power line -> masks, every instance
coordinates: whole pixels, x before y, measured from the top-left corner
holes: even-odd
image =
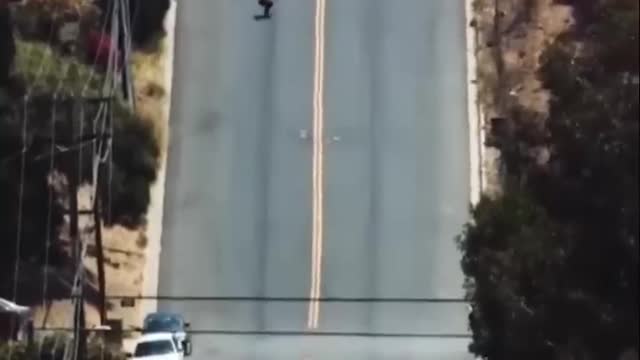
[[[170,301],[193,302],[295,302],[304,302],[315,301],[329,303],[429,303],[452,304],[467,304],[470,302],[462,298],[403,298],[381,297],[324,297],[320,298],[300,297],[244,297],[222,296],[165,296],[161,295],[155,296],[125,296],[120,295],[116,296],[107,296],[106,300],[151,300]]]
[[[130,4],[129,4],[128,0],[120,0],[120,10],[119,14],[121,23],[121,32],[118,37],[119,43],[119,47],[122,51],[121,57],[122,61],[122,66],[120,70],[121,74],[122,88],[122,93],[132,109],[135,109],[135,101],[134,86],[130,66],[130,55],[132,43],[131,38],[131,17],[129,13]]]
[[[50,158],[50,164],[48,176],[49,177],[53,176],[54,172],[55,158],[54,154],[56,149],[56,121],[58,97],[69,74],[72,63],[68,63],[66,67],[63,75],[59,81],[53,96],[51,116],[51,143],[49,156]],[[47,304],[47,298],[48,274],[47,270],[49,266],[49,259],[51,240],[51,221],[53,201],[53,184],[49,184],[48,189],[48,197],[47,218],[46,229],[45,252],[45,264],[43,270],[43,277],[42,306],[46,308]]]
[[[472,335],[468,333],[412,333],[390,332],[336,331],[289,331],[267,330],[265,331],[251,330],[213,329],[188,329],[189,335],[228,335],[251,336],[283,336],[306,337],[359,337],[382,338],[427,338],[450,339],[464,339],[471,338]],[[38,328],[37,331],[66,332],[74,331],[68,328]],[[121,330],[125,333],[139,333],[142,329],[131,329],[129,330]],[[87,328],[84,331],[103,331],[97,329]]]
[[[20,268],[20,258],[21,254],[23,210],[24,200],[24,190],[26,162],[27,125],[28,121],[26,102],[24,102],[22,109],[22,145],[22,152],[20,170],[20,179],[18,199],[18,206],[17,223],[14,268],[13,299],[12,299],[15,304],[17,301],[17,296]],[[12,321],[10,328],[10,334],[13,335],[15,328],[15,323]],[[9,354],[9,360],[12,360],[13,356],[13,347],[10,347]]]
[[[43,271],[43,279],[42,302],[43,307],[46,308],[47,304],[48,276],[47,270],[49,266],[49,256],[51,241],[53,194],[54,193],[52,184],[49,184],[48,191],[48,202],[46,226],[45,251],[45,265]],[[56,132],[56,111],[55,102],[54,102],[51,119],[51,136],[52,138],[50,150],[49,177],[53,176],[55,163],[55,158],[52,154],[55,152]]]
[[[27,97],[23,98],[23,138],[21,187],[24,189],[26,161],[30,157],[27,150],[29,146],[36,142],[49,141],[48,155],[38,155],[32,160],[37,160],[46,156],[49,156],[49,174],[50,176],[55,165],[55,153],[71,152],[79,155],[72,163],[78,164],[68,169],[75,174],[69,174],[70,186],[69,193],[72,205],[70,213],[71,221],[70,227],[73,240],[75,271],[70,297],[75,308],[73,321],[73,326],[80,331],[84,326],[84,304],[83,300],[84,274],[84,260],[86,256],[87,247],[77,229],[79,212],[77,206],[78,183],[82,181],[82,161],[80,157],[83,147],[91,144],[99,139],[100,144],[97,148],[100,153],[93,152],[94,165],[93,176],[96,175],[95,166],[103,161],[104,144],[105,138],[111,135],[105,133],[106,110],[101,109],[93,120],[95,124],[101,117],[103,121],[100,134],[84,134],[79,138],[77,131],[73,131],[73,137],[69,140],[63,140],[56,132],[56,118],[58,113],[57,108],[62,103],[73,116],[68,118],[72,126],[78,122],[78,114],[79,106],[85,103],[93,103],[97,101],[102,109],[105,100],[110,102],[110,98],[86,99],[76,99],[54,97],[40,100],[52,101],[51,107],[52,111],[50,137],[37,136],[29,143],[27,139],[27,124],[29,119],[28,110],[31,103]],[[23,192],[21,189],[20,194],[18,229],[17,233],[18,244],[16,250],[16,263],[14,289],[14,302],[17,296],[18,279],[20,272],[20,260],[22,220]],[[73,348],[73,354],[84,353],[84,333],[76,333]],[[45,279],[43,283],[43,303],[46,302],[48,265],[44,265]],[[50,186],[47,201],[51,209],[53,191]],[[47,231],[50,232],[51,226],[51,213],[47,213]],[[46,253],[50,244],[50,235],[48,232],[45,241]],[[48,262],[48,254],[46,254],[44,262]],[[66,142],[67,147],[58,145]],[[81,124],[85,121],[81,120]]]
[[[19,281],[23,223],[25,179],[28,151],[33,143],[27,133],[29,117],[29,100],[33,91],[40,83],[44,74],[50,71],[51,63],[46,59],[53,56],[52,43],[55,27],[51,22],[44,50],[38,62],[33,55],[36,50],[35,44],[27,48],[27,60],[37,66],[35,76],[23,99],[22,118],[22,138],[21,151],[14,156],[21,156],[18,213],[16,237],[16,247],[13,292],[13,301],[17,301],[18,285]],[[84,107],[80,108],[82,112],[79,124],[80,136],[80,143],[74,138],[69,147],[61,149],[56,129],[57,104],[68,100],[58,98],[71,69],[76,64],[74,59],[69,63],[63,63],[62,76],[57,82],[52,97],[52,107],[49,154],[49,171],[48,176],[52,176],[55,166],[55,154],[70,151],[77,151],[78,155],[77,180],[74,175],[70,175],[74,183],[82,181],[83,145],[81,141],[84,136]],[[65,352],[65,358],[71,355],[74,359],[84,354],[84,337],[81,329],[84,325],[84,303],[83,298],[84,276],[84,260],[87,248],[77,231],[72,230],[75,234],[73,248],[77,256],[74,260],[76,266],[71,294],[74,311],[73,326],[76,330],[72,353]],[[111,140],[105,154],[103,142],[105,138],[107,116],[104,110],[104,99],[97,114],[92,123],[95,130],[98,119],[102,118],[101,135],[89,140],[94,146],[93,156],[94,162],[92,171],[93,199],[94,209],[96,205],[96,188],[97,166],[110,156]],[[42,303],[46,306],[48,283],[47,275],[51,242],[53,191],[50,183],[47,199],[48,207],[46,221],[45,257],[44,276],[42,292]],[[98,92],[114,94],[115,82],[109,79],[115,76],[114,65],[116,47],[112,43],[109,47],[109,62],[104,82]],[[105,30],[110,16],[113,20],[116,15],[115,11],[104,16],[98,49],[95,55],[90,75],[82,89],[83,98],[95,74],[97,62],[105,35]],[[77,186],[72,186],[70,195],[77,205]],[[71,215],[77,225],[78,208]],[[118,28],[112,26],[112,35],[117,34]],[[72,124],[78,119],[74,114],[70,120]],[[10,162],[14,155],[1,160]],[[71,106],[77,106],[77,100],[73,101]],[[100,146],[95,146],[98,138]]]
[[[100,48],[105,40],[106,31],[107,25],[109,21],[107,20],[110,16],[112,20],[114,15],[112,9],[114,5],[114,0],[108,0],[106,8],[104,10],[105,14],[101,14],[103,18],[100,29],[100,37],[98,46],[98,50],[94,55],[93,64],[92,62],[91,69],[92,69],[88,78],[81,92],[81,94],[83,97],[88,89],[89,84],[95,75],[97,64],[98,59],[100,54]],[[113,50],[113,34],[112,32],[109,39],[111,42],[109,47],[110,51],[110,57]],[[105,83],[108,78],[108,73],[105,77]],[[113,32],[113,25],[111,30]]]
[[[86,351],[86,332],[84,328],[86,324],[84,309],[84,261],[88,248],[78,230],[78,219],[79,211],[76,200],[71,207],[71,215],[74,223],[71,227],[72,233],[78,247],[76,261],[76,271],[72,293],[74,308],[74,330],[73,359],[85,357]],[[98,195],[97,183],[98,169],[102,160],[102,154],[105,137],[105,127],[103,124],[102,133],[97,137],[101,140],[98,145],[95,144],[96,139],[91,140],[91,142],[97,150],[92,152],[92,183],[93,187],[92,200],[92,205],[94,212],[99,204],[96,200]],[[78,183],[82,178],[82,146],[78,150],[78,172],[78,178],[74,181],[70,181],[71,187],[71,196],[77,197]],[[101,118],[104,124],[108,112],[111,112],[111,105],[105,113],[104,108],[104,102],[108,100],[110,104],[111,99],[102,99],[99,103],[99,109],[96,116],[92,121],[92,128],[96,128],[97,121]],[[84,111],[84,102],[81,107],[80,132],[80,136],[84,138],[84,121],[83,117]],[[101,306],[101,321],[104,321],[104,310]],[[99,228],[100,224],[96,222],[94,231],[99,232]],[[98,268],[102,265],[98,263]]]
[[[22,126],[22,144],[23,148],[20,169],[20,180],[18,196],[18,205],[16,241],[14,276],[13,293],[13,302],[17,302],[17,296],[20,266],[20,261],[22,237],[22,230],[24,194],[25,175],[26,165],[26,155],[27,133],[27,126],[28,120],[26,102],[23,103]]]

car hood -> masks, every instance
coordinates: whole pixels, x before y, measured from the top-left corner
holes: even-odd
[[[181,355],[177,354],[167,354],[165,355],[158,355],[142,357],[133,357],[133,360],[181,360],[183,359]]]

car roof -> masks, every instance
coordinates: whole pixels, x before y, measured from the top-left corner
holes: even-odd
[[[147,314],[147,317],[173,317],[182,318],[182,316],[177,313],[167,312],[163,312],[159,311],[161,312],[155,312]]]
[[[173,341],[174,338],[172,333],[151,333],[149,334],[145,334],[138,338],[136,342],[138,343],[152,341],[164,340],[168,340]]]
[[[182,321],[183,317],[180,315],[175,313],[165,312],[153,312],[155,313],[150,313],[145,316],[145,320],[163,318],[168,318]]]

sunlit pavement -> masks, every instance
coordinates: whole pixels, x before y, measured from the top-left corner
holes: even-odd
[[[436,340],[430,339],[380,339],[349,337],[269,337],[207,336],[195,339],[196,354],[203,359],[248,360],[374,360],[380,359],[417,360],[470,360],[474,359],[465,350],[469,340],[459,339]]]
[[[329,297],[356,298],[462,298],[462,275],[454,239],[466,221],[469,201],[468,141],[465,89],[464,2],[448,0],[327,0],[320,20],[317,0],[278,0],[270,21],[253,22],[253,15],[260,11],[255,0],[186,0],[179,3],[176,43],[176,59],[160,273],[160,294],[168,296]],[[196,330],[293,331],[466,334],[466,308],[460,304],[384,304],[367,302],[339,305],[310,301],[292,304],[162,301],[159,308],[182,312]],[[264,337],[195,335],[193,360],[228,359],[398,359],[466,359],[467,339],[323,337]]]

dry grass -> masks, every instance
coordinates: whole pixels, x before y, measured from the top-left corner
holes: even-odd
[[[480,97],[488,116],[508,116],[514,110],[519,108],[546,115],[548,108],[548,94],[538,79],[537,73],[540,66],[539,60],[542,52],[553,40],[572,23],[570,7],[554,4],[554,0],[537,0],[533,1],[513,0],[476,0],[473,7],[476,11],[475,24],[478,35],[478,73]]]
[[[478,98],[485,119],[500,117],[508,118],[518,121],[521,113],[529,114],[529,120],[534,119],[544,121],[548,112],[549,92],[542,87],[537,74],[540,67],[540,55],[555,38],[572,24],[571,11],[569,7],[555,4],[553,0],[475,0],[473,6],[475,12],[473,22],[476,32],[477,46],[476,50]],[[489,193],[498,193],[501,186],[501,175],[499,169],[499,154],[496,149],[488,148],[486,160],[492,163],[484,166],[494,170],[488,176]]]

